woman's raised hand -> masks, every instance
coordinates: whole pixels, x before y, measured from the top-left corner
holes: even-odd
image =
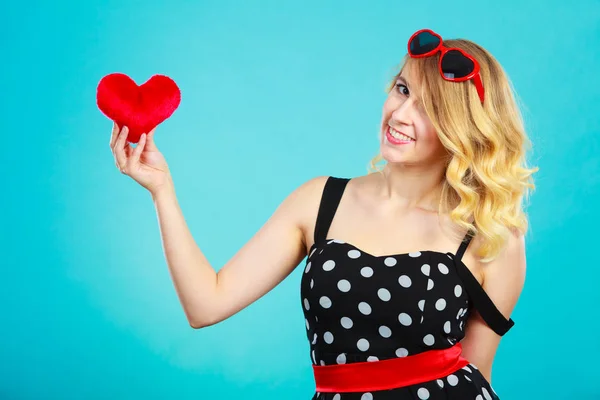
[[[154,195],[162,188],[171,182],[171,178],[169,169],[166,160],[158,149],[154,141],[155,128],[151,130],[148,134],[143,134],[135,148],[127,141],[128,129],[126,126],[119,130],[118,124],[114,123],[111,137],[110,144],[117,168],[124,174],[130,177]]]

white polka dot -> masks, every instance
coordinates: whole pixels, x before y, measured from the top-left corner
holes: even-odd
[[[399,279],[399,284],[404,287],[407,288],[411,286],[412,282],[410,278],[406,275],[402,275]]]
[[[402,325],[407,326],[411,325],[412,323],[412,319],[409,315],[405,313],[401,313],[400,315],[399,313],[399,321]]]
[[[349,281],[344,279],[343,279],[338,282],[338,289],[343,292],[346,292],[350,291],[351,285]]]
[[[447,377],[447,379],[448,383],[452,386],[456,386],[458,383],[458,377],[452,374]]]
[[[336,394],[332,399],[333,400],[341,400],[341,396],[340,394]]]
[[[361,399],[359,400],[373,400],[373,395],[370,393],[364,393],[361,397]]]
[[[469,377],[465,375],[466,376],[464,376],[467,381],[472,382],[472,381]]]
[[[368,362],[374,362],[379,361],[379,358],[375,356],[369,356],[367,359]]]
[[[350,318],[346,317],[342,317],[340,322],[341,322],[342,327],[348,329],[352,328],[353,324],[353,322]]]
[[[459,325],[459,328],[462,332],[463,328],[463,325],[464,321],[461,321]]]
[[[429,334],[423,338],[423,341],[426,345],[431,346],[435,343],[435,340],[433,335]]]
[[[369,304],[365,302],[360,302],[358,306],[359,311],[363,314],[366,315],[370,315],[372,310]]]
[[[313,349],[312,354],[312,358],[314,362],[314,364],[318,364],[317,363],[315,356],[315,352]]]
[[[457,314],[456,319],[459,319],[462,313],[463,309],[461,308],[460,308]]]
[[[418,306],[421,311],[424,311],[425,300],[421,300],[418,302]]]
[[[327,260],[323,265],[323,270],[328,271],[329,271],[333,270],[336,264],[335,265],[335,261],[331,260]]]
[[[356,250],[350,250],[347,254],[349,258],[354,259],[356,259],[360,257],[361,255],[360,251]]]
[[[439,271],[443,274],[448,274],[449,270],[447,266],[445,264],[441,263],[439,263],[438,266]]]
[[[307,299],[304,299],[304,306],[307,311],[310,310],[310,305]]]
[[[339,355],[338,356],[336,359],[337,364],[345,364],[346,362],[346,357],[345,353],[343,353]]]
[[[383,288],[380,288],[377,293],[379,298],[383,301],[389,301],[391,298],[391,294],[387,289]]]
[[[420,324],[421,323],[422,323],[424,319],[424,316],[421,316]]]
[[[490,394],[484,386],[482,389],[483,396],[485,400],[492,400],[492,398]]]
[[[392,333],[390,328],[386,326],[382,326],[379,328],[379,332],[381,336],[385,338],[389,338],[390,337]]]
[[[321,366],[325,366],[325,362],[322,360],[321,359],[320,364]]]
[[[463,312],[461,313],[461,317],[465,315],[467,313],[468,309],[469,308],[467,308],[463,309]]]
[[[372,268],[367,266],[368,267],[363,267],[361,270],[361,275],[364,277],[368,278],[372,276],[373,276],[373,270]]]
[[[310,271],[312,263],[311,265],[311,262],[308,262],[305,269],[305,273],[308,273]]]
[[[474,399],[477,400],[483,400],[483,399],[482,395],[476,395],[478,396]]]
[[[440,388],[443,388],[444,386],[444,384],[442,380],[441,379],[437,379],[437,383]]]
[[[470,363],[469,365],[476,370],[478,370],[478,369],[475,364]]]
[[[384,259],[384,264],[389,267],[392,267],[396,265],[397,264],[397,260],[395,258],[391,257],[388,257]]]
[[[421,252],[417,252],[419,251],[415,252],[412,252],[408,254],[411,257],[415,258],[421,256]]]
[[[425,388],[420,388],[417,392],[419,399],[424,400],[429,399],[430,395],[428,390]]]
[[[313,255],[316,250],[316,246],[311,252],[308,257],[309,258]]]
[[[307,319],[305,319],[305,321],[306,329],[309,330],[310,328],[309,323]]]
[[[461,286],[457,284],[454,289],[454,293],[456,297],[460,297],[462,293],[462,288]]]
[[[313,345],[316,344],[317,340],[317,335],[315,332],[314,337],[312,343]]]
[[[422,264],[421,270],[424,275],[429,276],[430,272],[430,265],[428,264],[424,264],[423,266]]]
[[[449,334],[451,330],[451,325],[450,321],[446,321],[448,322],[445,322],[444,327],[444,332],[447,334]]]
[[[368,350],[370,346],[369,342],[365,339],[359,339],[357,343],[357,348],[362,351],[366,351]]]
[[[428,279],[428,283],[427,290],[431,290],[434,286],[434,283],[432,279]]]
[[[472,373],[472,371],[468,366],[464,366],[462,369],[470,373]]]
[[[320,305],[324,308],[330,308],[332,304],[332,302],[328,297],[324,296],[320,298]]]
[[[437,301],[435,305],[435,306],[438,311],[441,311],[445,309],[446,307],[446,303],[445,299],[442,299],[442,298],[438,300]]]
[[[397,357],[406,357],[408,354],[408,350],[405,348],[398,348],[395,353]]]
[[[315,280],[311,279],[310,286],[311,290],[314,286],[314,281]]]
[[[329,344],[333,343],[334,339],[333,334],[330,332],[325,332],[323,336],[324,340],[327,344]]]

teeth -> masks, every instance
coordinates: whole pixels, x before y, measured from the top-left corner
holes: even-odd
[[[396,131],[392,128],[390,126],[389,130],[392,136],[397,139],[405,141],[413,141],[413,139],[407,136]]]

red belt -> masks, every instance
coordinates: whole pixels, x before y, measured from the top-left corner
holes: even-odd
[[[431,350],[411,356],[394,358],[380,361],[321,366],[313,365],[313,369],[317,392],[352,392],[384,390],[402,387],[420,383],[444,377],[470,363],[461,357],[462,347],[459,343],[450,348],[442,350]]]

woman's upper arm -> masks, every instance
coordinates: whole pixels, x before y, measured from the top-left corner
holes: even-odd
[[[525,252],[525,245],[523,236],[511,235],[503,252],[494,260],[485,266],[483,287],[487,294],[505,318],[509,318],[518,300],[524,285],[526,265]],[[491,382],[491,371],[493,362],[501,337],[490,328],[476,310],[467,323],[465,337],[462,342],[464,357],[479,368],[484,376]]]
[[[306,247],[304,237],[304,228],[308,218],[315,217],[327,177],[316,177],[301,185],[285,198],[272,215],[258,231],[217,273],[217,283],[213,316],[203,326],[213,325],[237,313],[267,293],[288,276],[306,256]]]

